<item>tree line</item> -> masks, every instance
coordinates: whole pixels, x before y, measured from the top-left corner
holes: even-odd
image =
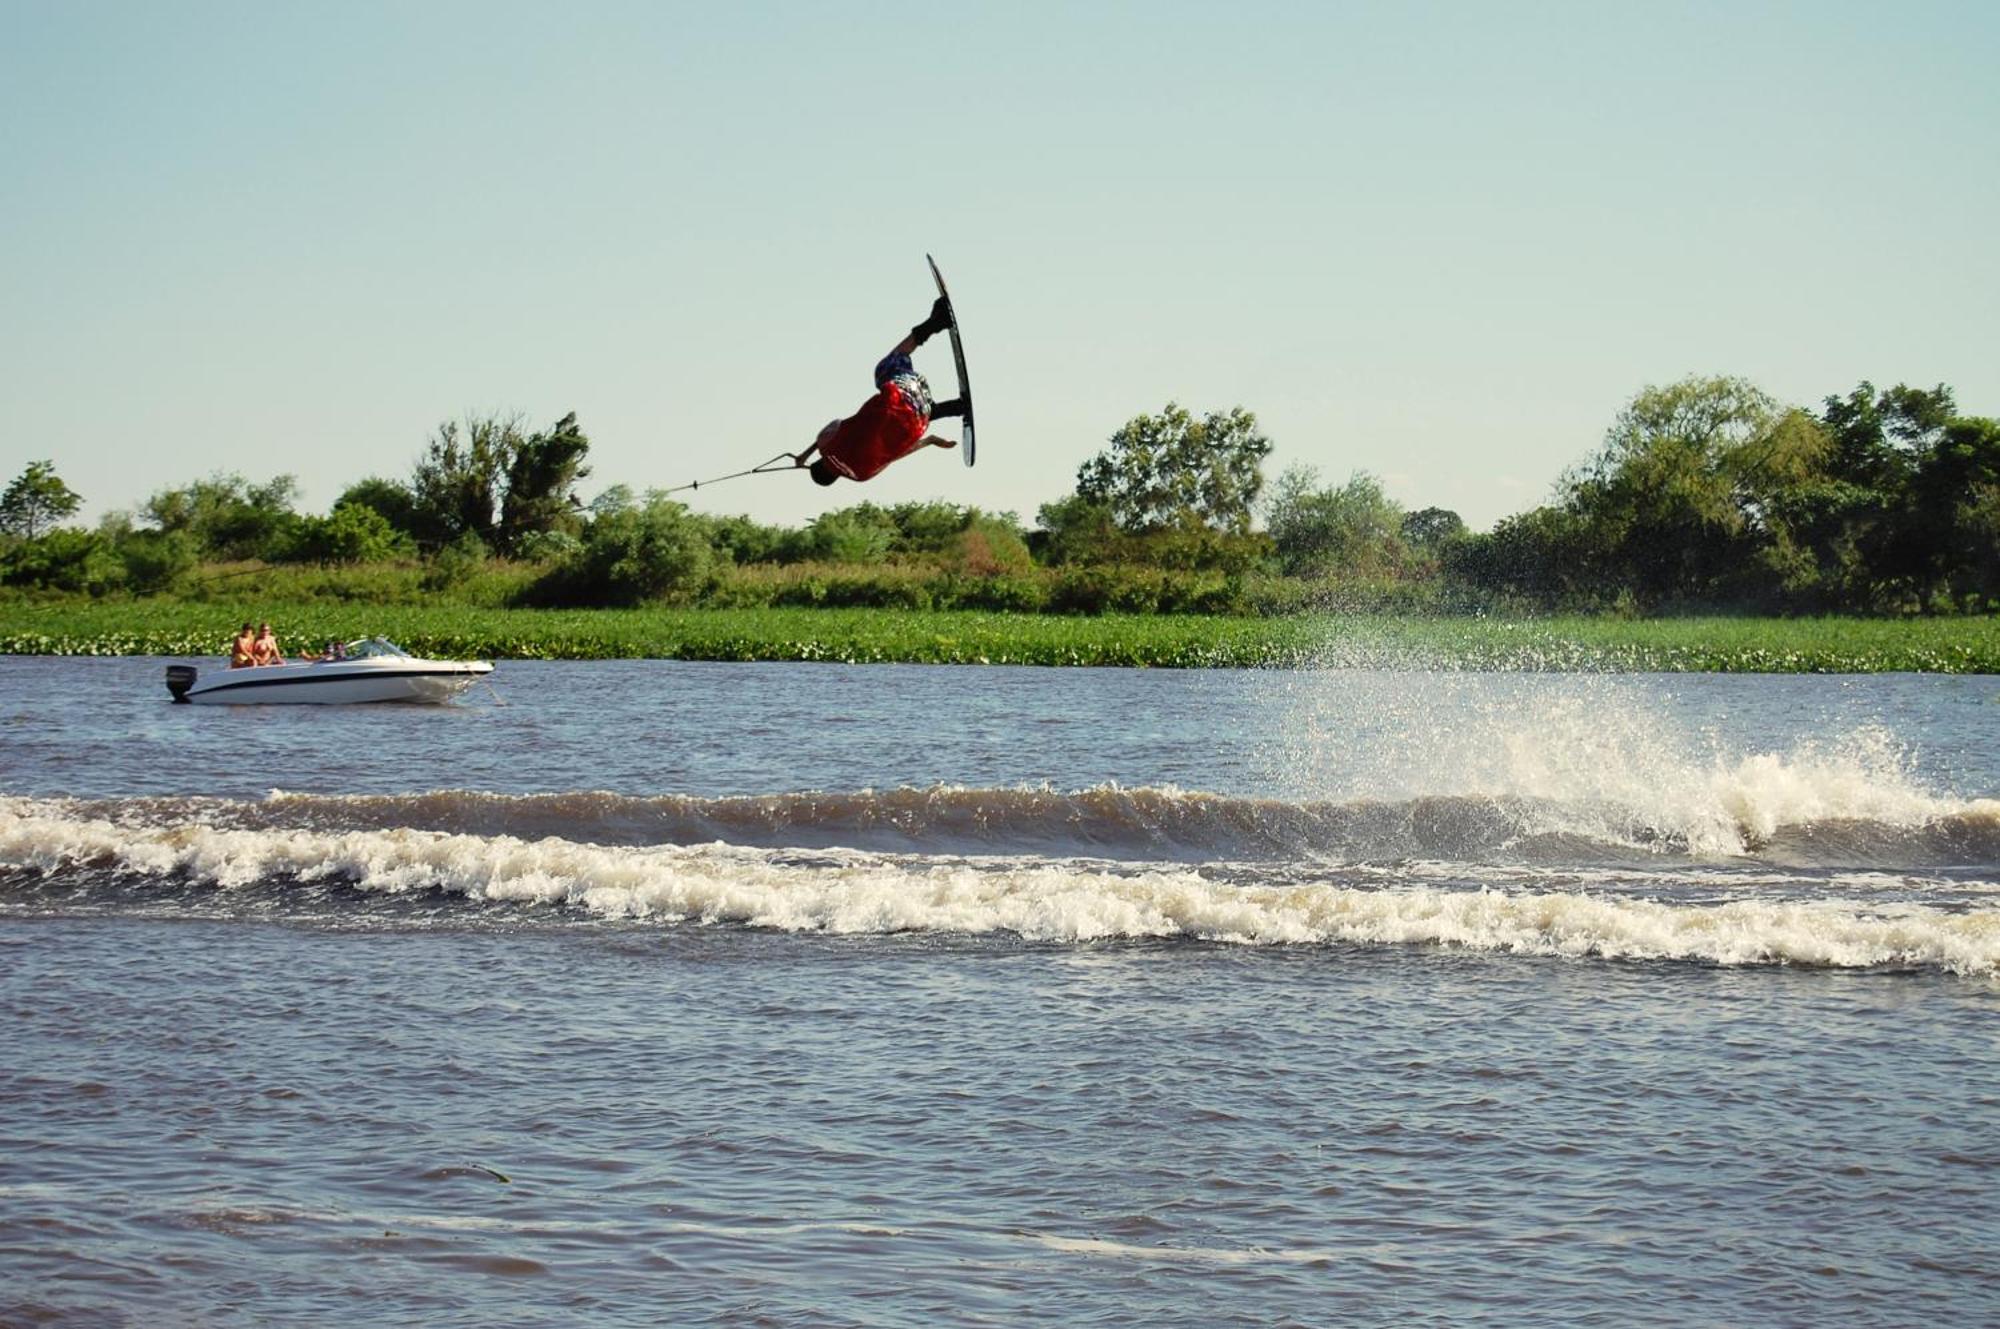
[[[1743,606],[1784,611],[1979,612],[2000,608],[2000,421],[1960,414],[1949,387],[1879,389],[1865,381],[1844,396],[1828,396],[1819,412],[1784,406],[1739,378],[1693,378],[1640,392],[1615,419],[1598,453],[1560,478],[1554,502],[1499,522],[1491,533],[1459,543],[1446,565],[1449,575],[1546,603],[1655,609],[1679,606]]]
[[[1128,421],[1078,471],[1074,488],[1023,524],[1016,515],[945,503],[858,505],[826,512],[800,529],[695,513],[663,493],[614,485],[583,501],[589,443],[573,414],[533,431],[518,417],[476,417],[439,426],[404,479],[370,477],[347,487],[324,516],[299,512],[296,480],[217,475],[160,493],[85,530],[64,524],[82,504],[47,461],[32,462],[0,496],[0,584],[63,593],[176,593],[225,564],[415,564],[434,590],[496,560],[518,570],[509,598],[528,604],[739,603],[866,603],[1060,610],[1278,611],[1331,603],[1412,608],[1537,608],[1642,612],[1728,608],[1773,612],[1988,612],[2000,607],[2000,422],[1959,413],[1951,389],[1859,386],[1812,409],[1784,406],[1741,378],[1697,377],[1639,391],[1612,422],[1598,451],[1557,478],[1550,502],[1475,533],[1446,508],[1403,509],[1364,471],[1336,485],[1298,464],[1265,483],[1272,444],[1247,409],[1194,414],[1177,403]]]

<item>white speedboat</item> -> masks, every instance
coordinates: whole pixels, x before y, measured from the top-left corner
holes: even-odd
[[[346,644],[343,657],[256,667],[199,669],[192,665],[168,665],[165,680],[175,703],[242,704],[325,704],[394,702],[445,703],[492,671],[492,664],[482,661],[443,661],[416,658],[382,637],[374,637]]]

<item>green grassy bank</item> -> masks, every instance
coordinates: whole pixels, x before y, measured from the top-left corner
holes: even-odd
[[[1095,617],[869,609],[744,609],[539,610],[397,605],[371,606],[261,603],[254,615],[272,621],[287,648],[372,634],[388,635],[416,653],[451,658],[605,659],[624,658],[1196,667],[1321,667],[1399,665],[1488,669],[1765,672],[1930,672],[2000,674],[2000,617],[1902,620],[1733,618],[1615,619],[1407,618],[1325,615],[1267,618],[1144,615]],[[246,610],[169,600],[112,602],[0,602],[0,654],[218,656]]]

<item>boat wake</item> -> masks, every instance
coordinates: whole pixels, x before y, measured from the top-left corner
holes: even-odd
[[[1151,788],[985,789],[945,786],[727,797],[635,796],[596,791],[516,795],[453,790],[391,795],[272,793],[262,800],[166,797],[81,801],[0,799],[0,811],[38,808],[67,818],[144,828],[204,827],[255,832],[407,830],[536,840],[552,837],[599,845],[725,844],[772,848],[852,848],[915,853],[1081,855],[1148,861],[1206,862],[1216,859],[1341,862],[1419,859],[1551,867],[1745,862],[1792,867],[1911,869],[2000,867],[2000,800],[1959,800],[1925,794],[1907,785],[1804,770],[1759,757],[1715,774],[1696,797],[1681,789],[1644,805],[1629,800],[1525,794],[1444,794],[1395,799],[1292,801]]]
[[[0,911],[22,916],[133,912],[332,923],[360,927],[633,921],[657,925],[726,924],[808,932],[1005,934],[1040,942],[1178,939],[1263,945],[1421,945],[1518,954],[1858,968],[1919,968],[1990,977],[2000,966],[2000,802],[1939,803],[1920,817],[1783,823],[1756,853],[1693,861],[1686,828],[1632,826],[1627,812],[1456,797],[1379,805],[1294,804],[1157,790],[976,790],[937,788],[716,799],[578,794],[503,796],[458,792],[364,797],[276,794],[264,799],[0,799]],[[1809,848],[1821,862],[1798,867],[1769,852],[1778,843]]]

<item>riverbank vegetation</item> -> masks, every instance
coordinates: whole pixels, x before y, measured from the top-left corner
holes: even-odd
[[[493,655],[600,652],[557,640],[604,641],[603,654],[753,651],[785,652],[784,640],[874,658],[932,658],[924,638],[974,636],[978,646],[935,648],[936,658],[1010,658],[1000,636],[1037,659],[1073,653],[1152,664],[1207,657],[1255,663],[1320,651],[1319,637],[1354,638],[1357,613],[1468,623],[1407,629],[1463,659],[1497,658],[1483,620],[1543,633],[1550,615],[1693,619],[1689,631],[1604,626],[1588,652],[1675,667],[1678,659],[1802,660],[1815,669],[1843,660],[1915,661],[1860,666],[1939,668],[1986,651],[1986,628],[1880,636],[1869,619],[1988,617],[2000,610],[2000,421],[1960,413],[1949,388],[1859,386],[1812,409],[1782,405],[1739,378],[1697,378],[1641,390],[1612,423],[1598,451],[1558,479],[1551,502],[1477,533],[1444,508],[1403,509],[1365,472],[1337,485],[1296,464],[1265,484],[1272,444],[1245,409],[1196,416],[1178,405],[1128,421],[1034,520],[944,502],[839,506],[796,529],[692,511],[668,495],[615,484],[582,501],[589,443],[572,414],[537,432],[513,417],[441,425],[404,479],[359,479],[322,515],[298,511],[294,479],[211,475],[106,516],[92,530],[65,524],[82,505],[49,460],[30,464],[0,496],[0,632],[15,650],[38,638],[81,650],[80,622],[118,623],[208,651],[218,623],[247,616],[285,618],[295,639],[406,622],[411,644]],[[874,636],[861,619],[786,617],[795,610],[901,610]],[[1728,629],[1747,614],[1801,619],[1795,629]],[[583,611],[636,610],[636,617],[562,618]]]
[[[2000,618],[1960,616],[1903,619],[1803,618],[1428,617],[1310,613],[1269,618],[1204,615],[1047,615],[1004,612],[855,609],[517,609],[453,604],[371,605],[318,600],[264,606],[292,649],[373,634],[386,635],[419,654],[451,658],[590,660],[622,658],[1182,667],[1374,667],[1476,669],[1848,673],[1894,671],[2000,674]],[[0,654],[216,656],[235,624],[217,603],[157,600],[12,603],[0,613]]]

